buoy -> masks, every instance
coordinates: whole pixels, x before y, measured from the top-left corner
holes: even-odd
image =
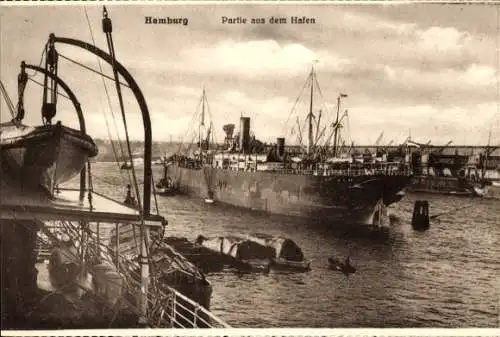
[[[426,230],[430,227],[429,208],[429,204],[427,200],[418,200],[415,201],[412,219],[412,228],[415,230]]]

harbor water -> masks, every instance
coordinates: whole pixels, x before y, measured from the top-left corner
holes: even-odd
[[[388,327],[498,327],[500,314],[500,199],[477,198],[416,194],[409,194],[400,202],[389,209],[393,223],[389,233],[375,235],[364,230],[351,234],[333,229],[326,223],[314,223],[295,218],[263,214],[222,205],[204,203],[203,199],[187,196],[157,197],[159,212],[169,220],[167,235],[183,237],[193,240],[199,235],[212,236],[258,232],[289,237],[297,243],[312,262],[310,273],[272,272],[268,274],[239,274],[229,271],[208,274],[207,278],[213,286],[211,311],[234,327],[329,327],[333,328],[364,327],[379,328]],[[98,163],[93,165],[94,188],[120,200],[124,199],[129,171],[118,171],[115,163]],[[429,200],[431,216],[441,214],[432,222],[430,229],[424,232],[414,232],[410,225],[414,201],[420,199]],[[349,255],[358,272],[349,277],[328,268],[327,257],[344,258]],[[162,167],[154,166],[155,181],[161,179]],[[137,175],[142,179],[142,170],[138,170]],[[157,208],[153,199],[152,210]]]

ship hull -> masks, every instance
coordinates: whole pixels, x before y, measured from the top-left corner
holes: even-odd
[[[385,210],[385,206],[398,201],[402,197],[398,195],[410,181],[410,176],[361,175],[357,176],[322,176],[291,174],[285,174],[257,171],[252,172],[220,169],[211,167],[206,167],[199,169],[185,168],[175,164],[168,167],[168,173],[178,187],[180,192],[205,198],[212,192],[215,201],[249,209],[290,216],[296,216],[322,220],[339,221],[346,223],[357,223],[373,225],[381,225],[377,221]]]
[[[2,165],[6,172],[21,184],[22,188],[35,189],[41,187],[53,195],[55,186],[71,179],[81,172],[88,158],[97,156],[97,147],[90,137],[78,131],[63,126],[59,124],[36,127],[18,126],[11,123],[7,123],[0,126],[0,144]]]
[[[420,175],[413,178],[408,189],[410,192],[414,192],[438,194],[448,195],[467,196],[473,196],[475,193],[472,185],[465,180],[454,177],[440,176]]]

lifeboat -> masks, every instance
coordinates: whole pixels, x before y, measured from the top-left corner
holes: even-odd
[[[88,159],[96,156],[98,152],[97,146],[89,136],[79,131],[64,126],[60,123],[33,127],[11,122],[0,124],[0,150],[3,170],[24,188],[37,190],[41,187],[53,196],[56,186],[68,181],[80,173]]]

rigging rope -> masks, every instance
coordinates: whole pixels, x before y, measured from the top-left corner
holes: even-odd
[[[184,145],[184,140],[189,134],[191,130],[189,126],[193,124],[196,119],[198,115],[198,112],[199,104],[198,104],[194,114],[193,114],[189,124],[188,127],[188,128],[183,138],[181,138],[180,144],[179,144],[177,152],[179,153]],[[193,139],[191,139],[191,142],[188,147],[187,150],[188,152],[190,149],[195,135],[193,135]]]
[[[205,100],[207,107],[207,113],[210,119],[210,124],[209,129],[211,129],[211,134],[213,138],[213,142],[215,143],[217,141],[213,127],[213,120],[210,108],[208,101],[208,100],[205,95]]]
[[[88,198],[90,209],[91,210],[93,210],[92,198],[93,188],[92,175],[90,159],[87,162],[88,181]]]
[[[111,112],[112,117],[119,146],[122,158],[125,158],[124,152],[119,134],[115,116],[112,107],[111,101],[107,87],[103,77],[102,76],[102,80],[104,88],[108,103],[108,106]],[[103,113],[105,120],[106,125],[109,139],[111,143],[112,149],[115,159],[117,165],[120,173],[123,180],[123,174],[119,162],[116,148],[114,142],[113,142],[109,124],[107,117],[105,113]],[[95,46],[95,41],[92,28],[90,21],[86,8],[84,6],[84,12],[91,36],[92,41]],[[97,60],[101,75],[106,76],[103,72],[101,63],[98,57]],[[129,172],[128,177],[130,183],[132,179]],[[75,60],[74,62],[78,64]]]
[[[48,41],[44,46],[42,51],[40,61],[38,67],[40,68],[42,66],[44,55],[45,55],[48,43]],[[31,78],[36,76],[39,73],[35,70],[33,70],[33,74],[32,75],[28,74],[28,78],[31,79]]]
[[[308,77],[299,93],[293,106],[286,120],[283,125],[283,129],[282,132],[285,129],[290,119],[293,114],[296,107],[302,95],[302,94],[307,86],[307,82],[308,83],[311,76],[312,76],[312,72]]]
[[[44,86],[44,84],[37,81],[30,77],[28,77],[28,81],[29,80],[38,85],[42,87]],[[63,93],[59,92],[59,91],[58,89],[56,94],[65,98],[69,100],[71,100],[70,97],[69,97]]]
[[[14,117],[15,119],[16,111],[15,113],[15,108],[10,98],[4,85],[2,81],[0,79],[0,87],[1,91],[10,113],[13,119]]]
[[[114,81],[113,77],[104,73],[103,72],[102,70],[98,71],[88,66],[69,57],[59,54],[59,56],[70,62],[75,64],[94,73],[99,75],[112,81]],[[130,88],[130,87],[127,83],[121,82],[120,83],[120,84],[128,88]]]
[[[139,209],[139,213],[141,217],[141,240],[145,240],[140,244],[144,244],[146,248],[145,257],[143,253],[141,248],[140,259],[148,258],[149,254],[147,250],[149,246],[148,238],[144,231],[145,231],[144,214],[141,201],[134,163],[132,159],[132,155],[126,118],[118,71],[116,67],[116,59],[112,36],[111,34],[112,30],[112,26],[111,21],[108,17],[106,9],[104,6],[103,17],[103,30],[106,36],[108,47],[112,61],[112,66],[115,79],[115,84],[116,88],[125,131],[126,143],[128,152],[131,162],[131,167],[133,182],[137,200],[137,204]],[[153,181],[144,181],[144,184],[151,184]]]
[[[159,212],[159,208],[158,204],[156,188],[154,181],[154,175],[151,176],[152,189],[155,203],[155,208],[157,216],[158,215],[160,214]]]

